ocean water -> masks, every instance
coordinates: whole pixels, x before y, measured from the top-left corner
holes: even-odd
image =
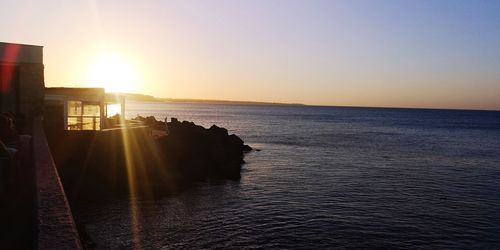
[[[156,200],[134,200],[135,208],[132,214],[130,200],[111,200],[106,203],[75,210],[75,216],[98,249],[128,249],[134,247],[149,249],[337,249],[410,248],[439,249],[500,249],[500,112],[405,109],[352,108],[297,106],[261,106],[151,103],[127,103],[127,117],[155,115],[158,119],[175,117],[205,126],[217,124],[240,136],[246,143],[262,151],[248,153],[240,181],[203,182],[185,191]]]

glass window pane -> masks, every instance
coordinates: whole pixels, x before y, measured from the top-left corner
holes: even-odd
[[[96,130],[100,130],[100,118],[95,118],[95,128]]]
[[[81,118],[79,117],[68,117],[68,130],[81,130]]]
[[[84,107],[83,116],[100,116],[100,106],[95,104],[85,104]]]
[[[82,102],[80,101],[68,101],[68,111],[67,109],[68,116],[80,116],[82,113]]]
[[[83,120],[82,129],[85,130],[99,130],[100,128],[100,118],[94,117],[84,117]]]
[[[101,118],[95,118],[95,129],[97,130],[101,130]]]

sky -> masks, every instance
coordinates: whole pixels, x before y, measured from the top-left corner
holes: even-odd
[[[301,0],[226,0],[187,1],[149,0],[136,1],[122,0],[2,0],[0,4],[0,41],[44,45],[45,86],[87,87],[102,86],[108,90],[136,92],[161,97],[300,103],[315,105],[489,109],[500,110],[500,1],[490,0],[403,0],[327,1]]]

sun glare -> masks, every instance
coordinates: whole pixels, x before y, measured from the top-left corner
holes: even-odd
[[[106,92],[134,92],[136,89],[138,79],[134,67],[130,64],[125,59],[115,55],[109,54],[100,57],[95,63],[90,66],[87,80],[91,84],[103,87],[105,88]]]

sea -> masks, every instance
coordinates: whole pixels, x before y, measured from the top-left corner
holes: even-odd
[[[139,198],[111,200],[74,211],[75,216],[97,249],[357,249],[500,249],[500,112],[488,111],[304,106],[194,104],[127,102],[126,117],[154,116],[159,120],[175,118],[191,121],[206,127],[216,124],[237,135],[256,150],[246,155],[240,180],[214,181],[200,182],[181,192],[153,200]]]

